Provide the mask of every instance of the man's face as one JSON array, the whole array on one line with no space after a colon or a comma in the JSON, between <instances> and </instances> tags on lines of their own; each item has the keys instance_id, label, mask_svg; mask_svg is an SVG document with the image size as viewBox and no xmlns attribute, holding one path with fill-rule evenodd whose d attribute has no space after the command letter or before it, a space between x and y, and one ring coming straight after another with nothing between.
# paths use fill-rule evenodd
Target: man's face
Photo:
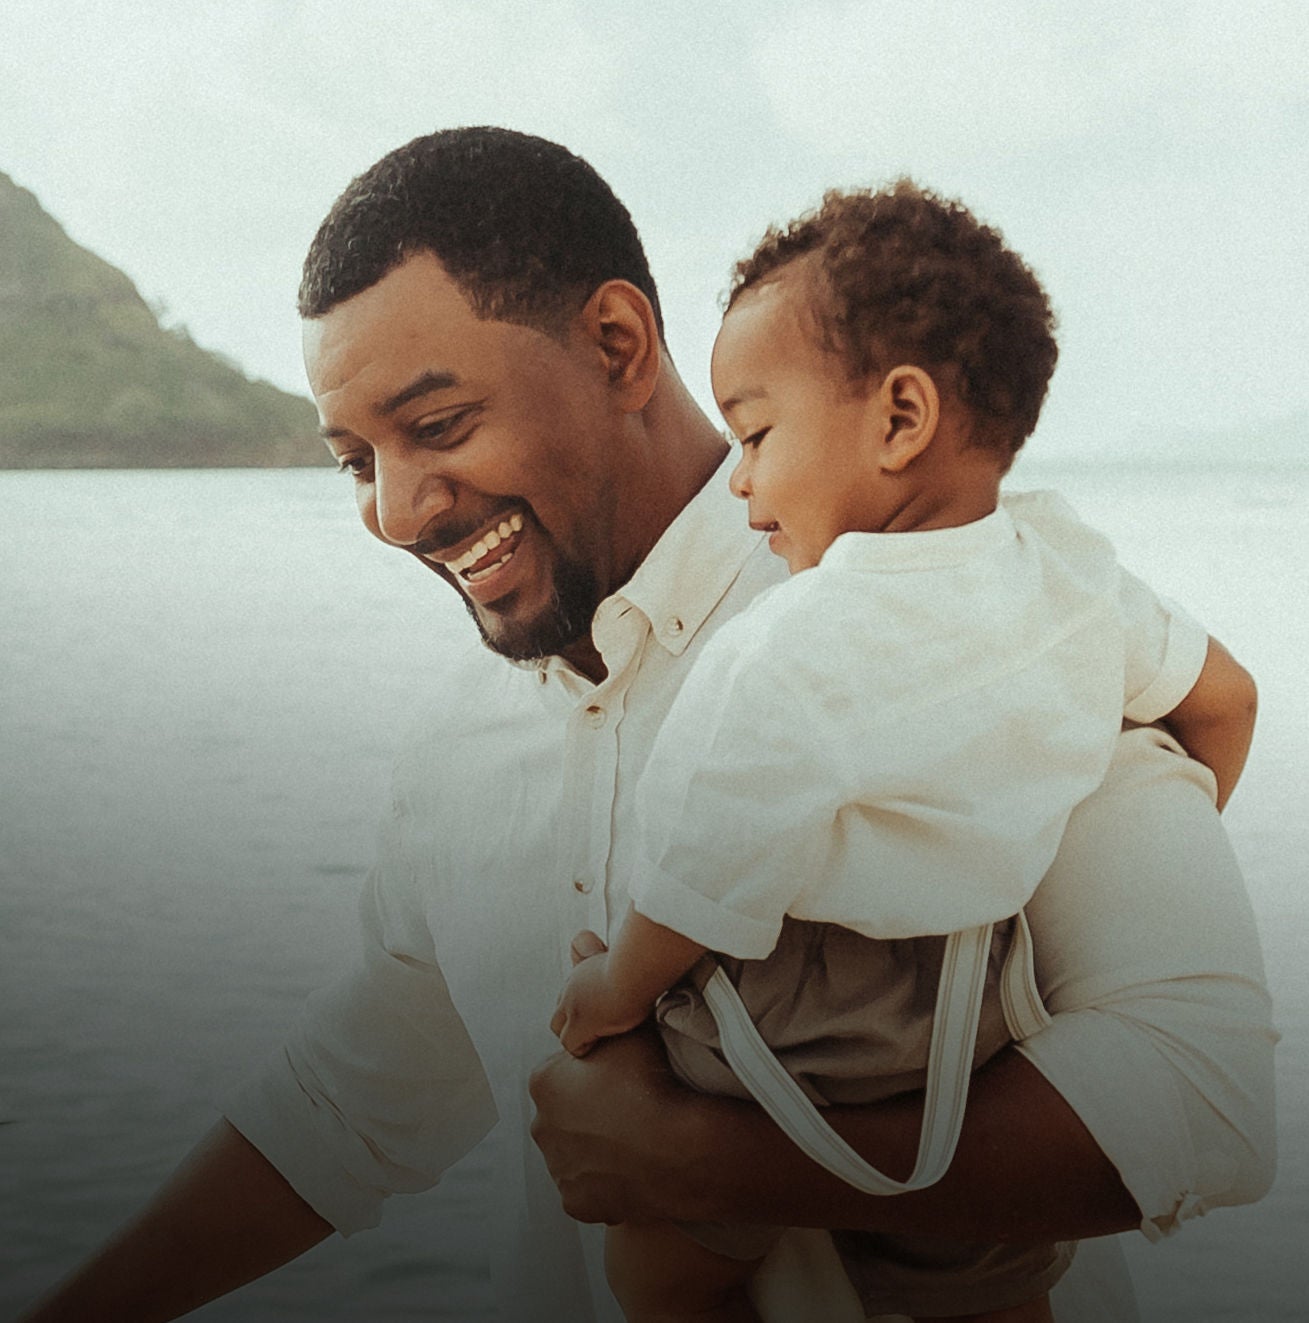
<instances>
[{"instance_id":1,"label":"man's face","mask_svg":"<svg viewBox=\"0 0 1309 1323\"><path fill-rule=\"evenodd\" d=\"M615 421L600 357L579 335L563 343L529 327L478 318L435 256L423 252L406 260L377 284L304 325L305 363L328 445L342 467L353 475L361 517L375 537L418 556L459 591L490 648L522 660L567 651L570 645L588 637L593 610L631 568L622 566L614 496L621 446L609 444Z\"/></svg>"},{"instance_id":2,"label":"man's face","mask_svg":"<svg viewBox=\"0 0 1309 1323\"><path fill-rule=\"evenodd\" d=\"M741 457L731 479L732 492L749 502L750 525L769 532L770 549L785 558L792 573L816 565L835 538L846 531L875 531L886 523L885 486L862 438L880 422L878 397L853 392L841 361L817 342L815 330L807 321L805 282L789 273L746 291L726 315L714 347L711 370L714 393L726 420L742 444Z\"/></svg>"}]
</instances>

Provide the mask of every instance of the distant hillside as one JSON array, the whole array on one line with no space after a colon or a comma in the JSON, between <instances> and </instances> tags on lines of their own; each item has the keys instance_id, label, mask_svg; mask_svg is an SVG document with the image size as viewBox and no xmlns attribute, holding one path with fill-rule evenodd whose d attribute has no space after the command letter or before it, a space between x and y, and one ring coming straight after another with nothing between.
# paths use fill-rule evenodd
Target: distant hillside
<instances>
[{"instance_id":1,"label":"distant hillside","mask_svg":"<svg viewBox=\"0 0 1309 1323\"><path fill-rule=\"evenodd\" d=\"M184 329L164 329L126 275L71 240L30 194L0 172L0 468L298 466L328 462L311 403L262 381L251 381L236 366L196 345Z\"/></svg>"}]
</instances>

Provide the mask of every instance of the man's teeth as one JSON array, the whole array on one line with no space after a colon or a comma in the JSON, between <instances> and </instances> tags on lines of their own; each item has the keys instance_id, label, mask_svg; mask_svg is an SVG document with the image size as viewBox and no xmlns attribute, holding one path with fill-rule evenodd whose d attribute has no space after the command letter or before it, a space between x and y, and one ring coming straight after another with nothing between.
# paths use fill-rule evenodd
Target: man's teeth
<instances>
[{"instance_id":1,"label":"man's teeth","mask_svg":"<svg viewBox=\"0 0 1309 1323\"><path fill-rule=\"evenodd\" d=\"M467 583L474 583L487 577L496 571L511 559L514 553L510 552L486 568L475 572L466 572L463 577Z\"/></svg>"},{"instance_id":2,"label":"man's teeth","mask_svg":"<svg viewBox=\"0 0 1309 1323\"><path fill-rule=\"evenodd\" d=\"M467 582L474 582L484 577L507 562L512 556L512 551L490 566L471 575L464 572L494 550L506 539L523 528L522 515L515 513L504 520L495 528L488 530L477 543L456 560L449 563L448 568L456 573L464 574Z\"/></svg>"}]
</instances>

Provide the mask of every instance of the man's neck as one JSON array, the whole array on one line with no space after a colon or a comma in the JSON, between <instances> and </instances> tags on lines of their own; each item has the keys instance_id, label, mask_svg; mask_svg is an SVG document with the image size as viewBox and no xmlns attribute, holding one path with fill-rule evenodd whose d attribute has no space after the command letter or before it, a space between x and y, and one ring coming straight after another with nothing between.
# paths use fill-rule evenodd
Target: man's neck
<instances>
[{"instance_id":1,"label":"man's neck","mask_svg":"<svg viewBox=\"0 0 1309 1323\"><path fill-rule=\"evenodd\" d=\"M649 454L655 458L655 469L648 481L647 522L643 543L631 564L624 567L623 582L609 585L609 593L617 592L647 557L671 524L719 469L728 446L686 389L669 360L665 359L662 381L644 412L645 441ZM559 655L580 673L598 684L607 677L607 667L589 634L561 651Z\"/></svg>"}]
</instances>

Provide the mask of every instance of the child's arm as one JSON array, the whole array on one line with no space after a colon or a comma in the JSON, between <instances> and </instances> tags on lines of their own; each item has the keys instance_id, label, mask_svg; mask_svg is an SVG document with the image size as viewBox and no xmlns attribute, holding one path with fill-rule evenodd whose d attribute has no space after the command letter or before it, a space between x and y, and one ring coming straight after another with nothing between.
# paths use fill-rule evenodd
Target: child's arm
<instances>
[{"instance_id":1,"label":"child's arm","mask_svg":"<svg viewBox=\"0 0 1309 1323\"><path fill-rule=\"evenodd\" d=\"M1217 806L1221 811L1230 796L1243 769L1251 742L1257 706L1257 692L1253 679L1218 641L1211 636L1204 665L1196 683L1179 705L1163 719L1165 725L1193 758L1209 767L1217 779Z\"/></svg>"},{"instance_id":2,"label":"child's arm","mask_svg":"<svg viewBox=\"0 0 1309 1323\"><path fill-rule=\"evenodd\" d=\"M683 976L706 953L706 948L640 914L630 906L610 951L585 959L574 968L559 999L550 1026L566 1050L579 1057L589 1051L599 1039L624 1033L645 1021L658 998Z\"/></svg>"}]
</instances>

